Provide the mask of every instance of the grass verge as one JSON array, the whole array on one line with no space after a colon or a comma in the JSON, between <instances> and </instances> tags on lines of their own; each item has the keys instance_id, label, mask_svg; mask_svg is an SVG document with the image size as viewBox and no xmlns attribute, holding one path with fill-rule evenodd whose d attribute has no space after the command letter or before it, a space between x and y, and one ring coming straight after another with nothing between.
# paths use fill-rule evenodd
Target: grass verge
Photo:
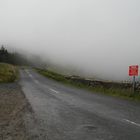
<instances>
[{"instance_id":1,"label":"grass verge","mask_svg":"<svg viewBox=\"0 0 140 140\"><path fill-rule=\"evenodd\" d=\"M18 78L18 71L16 67L12 65L4 63L0 63L0 83L4 83L13 82Z\"/></svg>"},{"instance_id":2,"label":"grass verge","mask_svg":"<svg viewBox=\"0 0 140 140\"><path fill-rule=\"evenodd\" d=\"M64 75L48 70L40 69L36 69L39 74L40 72L40 74L45 76L46 77L53 79L64 84L65 84L79 88L90 90L90 91L98 93L103 93L107 95L115 96L116 97L120 97L126 99L140 101L140 92L133 93L131 88L120 88L114 87L106 88L102 86L89 86L85 84L75 81L71 79L67 79Z\"/></svg>"}]
</instances>

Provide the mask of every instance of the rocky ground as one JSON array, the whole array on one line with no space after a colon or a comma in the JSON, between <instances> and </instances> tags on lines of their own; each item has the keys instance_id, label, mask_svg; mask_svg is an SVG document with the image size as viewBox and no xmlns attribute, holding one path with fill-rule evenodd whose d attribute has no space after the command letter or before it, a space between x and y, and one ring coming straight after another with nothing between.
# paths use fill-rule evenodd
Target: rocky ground
<instances>
[{"instance_id":1,"label":"rocky ground","mask_svg":"<svg viewBox=\"0 0 140 140\"><path fill-rule=\"evenodd\" d=\"M40 138L38 131L37 133L35 132L39 130L36 130L36 127L37 123L35 117L35 116L31 107L24 95L18 83L12 83L10 84L0 84L0 140L35 140Z\"/></svg>"}]
</instances>

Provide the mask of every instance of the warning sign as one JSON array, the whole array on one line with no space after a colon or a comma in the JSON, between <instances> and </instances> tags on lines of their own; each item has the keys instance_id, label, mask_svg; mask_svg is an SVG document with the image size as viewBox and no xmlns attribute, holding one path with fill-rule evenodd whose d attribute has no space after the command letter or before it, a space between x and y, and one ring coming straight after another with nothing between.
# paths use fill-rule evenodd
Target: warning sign
<instances>
[{"instance_id":1,"label":"warning sign","mask_svg":"<svg viewBox=\"0 0 140 140\"><path fill-rule=\"evenodd\" d=\"M129 76L138 76L138 65L131 65L133 66L129 66Z\"/></svg>"}]
</instances>

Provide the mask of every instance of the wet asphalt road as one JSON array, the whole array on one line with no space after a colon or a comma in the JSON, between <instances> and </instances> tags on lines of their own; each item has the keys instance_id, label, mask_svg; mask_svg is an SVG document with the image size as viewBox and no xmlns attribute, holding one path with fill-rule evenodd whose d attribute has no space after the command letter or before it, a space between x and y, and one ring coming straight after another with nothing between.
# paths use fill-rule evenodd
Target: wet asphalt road
<instances>
[{"instance_id":1,"label":"wet asphalt road","mask_svg":"<svg viewBox=\"0 0 140 140\"><path fill-rule=\"evenodd\" d=\"M20 83L24 92L30 103L35 113L38 120L39 120L41 129L45 136L43 139L46 140L140 140L140 103L122 100L100 94L94 94L87 91L65 86L52 80L46 78L40 75L34 71L30 69L21 70L21 78Z\"/></svg>"}]
</instances>

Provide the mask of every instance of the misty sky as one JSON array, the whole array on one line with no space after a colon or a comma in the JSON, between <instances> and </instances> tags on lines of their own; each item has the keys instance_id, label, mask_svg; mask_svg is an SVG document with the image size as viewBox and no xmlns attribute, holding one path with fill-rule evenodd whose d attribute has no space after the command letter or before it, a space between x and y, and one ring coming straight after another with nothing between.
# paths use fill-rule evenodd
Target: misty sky
<instances>
[{"instance_id":1,"label":"misty sky","mask_svg":"<svg viewBox=\"0 0 140 140\"><path fill-rule=\"evenodd\" d=\"M140 0L0 0L0 44L5 44L9 47L13 47L25 50L33 53L38 54L47 60L51 61L56 64L64 67L73 67L79 70L86 75L91 77L95 76L102 79L115 80L124 80L128 78L128 66L132 64L140 64Z\"/></svg>"}]
</instances>

